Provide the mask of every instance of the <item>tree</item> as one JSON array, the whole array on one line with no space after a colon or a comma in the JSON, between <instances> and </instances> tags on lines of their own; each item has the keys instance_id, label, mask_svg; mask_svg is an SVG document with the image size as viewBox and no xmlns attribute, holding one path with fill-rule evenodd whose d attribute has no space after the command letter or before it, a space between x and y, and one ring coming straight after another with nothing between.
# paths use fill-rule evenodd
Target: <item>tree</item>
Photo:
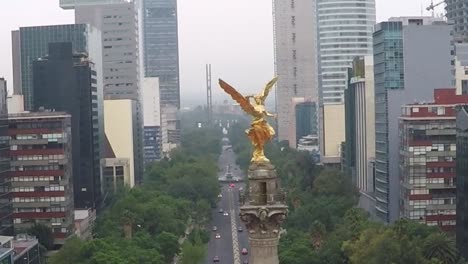
<instances>
[{"instance_id":1,"label":"tree","mask_svg":"<svg viewBox=\"0 0 468 264\"><path fill-rule=\"evenodd\" d=\"M49 250L53 249L54 245L54 239L52 231L49 227L42 224L34 224L34 225L30 227L27 231L27 233L34 236L38 239L39 243Z\"/></svg>"},{"instance_id":2,"label":"tree","mask_svg":"<svg viewBox=\"0 0 468 264\"><path fill-rule=\"evenodd\" d=\"M394 230L386 228L381 228L377 229L367 229L360 235L358 241L348 241L344 243L344 249L349 258L351 264L390 264L399 263L403 264L420 263L420 264L427 263L425 259L424 259L418 246L406 237L399 237Z\"/></svg>"},{"instance_id":3,"label":"tree","mask_svg":"<svg viewBox=\"0 0 468 264\"><path fill-rule=\"evenodd\" d=\"M185 241L182 247L182 264L201 264L203 261L205 256L206 248L204 245L197 243L192 243L188 241Z\"/></svg>"},{"instance_id":4,"label":"tree","mask_svg":"<svg viewBox=\"0 0 468 264\"><path fill-rule=\"evenodd\" d=\"M157 236L156 241L159 251L164 257L165 261L168 262L173 259L174 256L179 253L179 250L180 246L178 241L178 237L173 234L167 232L163 232Z\"/></svg>"},{"instance_id":5,"label":"tree","mask_svg":"<svg viewBox=\"0 0 468 264\"><path fill-rule=\"evenodd\" d=\"M457 263L458 259L458 255L455 244L454 240L446 235L438 232L439 233L434 233L430 235L426 238L422 247L423 254L425 258L430 260L435 259L439 260L443 264L453 264Z\"/></svg>"},{"instance_id":6,"label":"tree","mask_svg":"<svg viewBox=\"0 0 468 264\"><path fill-rule=\"evenodd\" d=\"M84 242L79 239L80 238L74 237L69 239L68 239L64 246L61 249L61 250L54 255L49 259L49 263L52 264L61 264L76 263L80 263L84 264L87 263L87 260L83 258L82 251L83 245L84 247Z\"/></svg>"}]
</instances>

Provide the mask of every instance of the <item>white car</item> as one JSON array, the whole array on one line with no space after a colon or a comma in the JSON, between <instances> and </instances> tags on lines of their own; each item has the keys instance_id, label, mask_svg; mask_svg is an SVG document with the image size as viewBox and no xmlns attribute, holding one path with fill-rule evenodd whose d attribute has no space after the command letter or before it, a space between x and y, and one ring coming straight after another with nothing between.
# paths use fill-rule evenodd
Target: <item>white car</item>
<instances>
[{"instance_id":1,"label":"white car","mask_svg":"<svg viewBox=\"0 0 468 264\"><path fill-rule=\"evenodd\" d=\"M219 233L216 233L215 237L216 239L220 239L221 237Z\"/></svg>"},{"instance_id":2,"label":"white car","mask_svg":"<svg viewBox=\"0 0 468 264\"><path fill-rule=\"evenodd\" d=\"M224 216L228 216L229 215L228 212L224 212L223 214Z\"/></svg>"}]
</instances>

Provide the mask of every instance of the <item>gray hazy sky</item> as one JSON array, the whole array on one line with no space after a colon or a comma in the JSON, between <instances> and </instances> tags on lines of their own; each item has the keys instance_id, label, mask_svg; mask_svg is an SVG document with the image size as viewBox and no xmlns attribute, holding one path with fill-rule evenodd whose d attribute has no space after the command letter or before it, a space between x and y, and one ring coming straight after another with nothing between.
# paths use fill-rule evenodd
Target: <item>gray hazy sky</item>
<instances>
[{"instance_id":1,"label":"gray hazy sky","mask_svg":"<svg viewBox=\"0 0 468 264\"><path fill-rule=\"evenodd\" d=\"M212 63L213 87L213 94L215 99L219 98L221 93L216 84L218 78L223 78L243 92L257 92L273 75L273 52L272 9L271 0L178 0L180 68L182 104L191 104L195 98L205 98L205 63ZM66 11L59 8L57 0L19 0L8 1L2 5L2 16L0 20L0 77L4 76L8 80L9 90L12 90L11 31L22 26L32 26L73 23L74 19L73 11ZM399 16L420 15L423 6L425 15L430 15L424 8L430 4L431 0L376 0L377 6L377 21L383 21L392 16ZM438 12L443 12L441 7Z\"/></svg>"}]
</instances>

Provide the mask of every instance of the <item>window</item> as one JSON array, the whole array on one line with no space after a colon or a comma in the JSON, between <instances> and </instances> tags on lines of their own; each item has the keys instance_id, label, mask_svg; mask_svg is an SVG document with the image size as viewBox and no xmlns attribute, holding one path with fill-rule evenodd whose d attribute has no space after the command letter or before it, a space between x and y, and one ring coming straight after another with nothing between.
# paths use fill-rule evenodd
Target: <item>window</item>
<instances>
[{"instance_id":1,"label":"window","mask_svg":"<svg viewBox=\"0 0 468 264\"><path fill-rule=\"evenodd\" d=\"M291 8L294 9L295 7L295 0L291 0L291 4L290 2L291 6Z\"/></svg>"},{"instance_id":2,"label":"window","mask_svg":"<svg viewBox=\"0 0 468 264\"><path fill-rule=\"evenodd\" d=\"M437 110L437 115L444 115L445 113L445 107L438 107Z\"/></svg>"},{"instance_id":3,"label":"window","mask_svg":"<svg viewBox=\"0 0 468 264\"><path fill-rule=\"evenodd\" d=\"M296 23L295 22L295 16L291 16L291 25L294 27Z\"/></svg>"},{"instance_id":4,"label":"window","mask_svg":"<svg viewBox=\"0 0 468 264\"><path fill-rule=\"evenodd\" d=\"M296 60L297 58L297 51L295 50L292 51L292 56L293 60Z\"/></svg>"}]
</instances>

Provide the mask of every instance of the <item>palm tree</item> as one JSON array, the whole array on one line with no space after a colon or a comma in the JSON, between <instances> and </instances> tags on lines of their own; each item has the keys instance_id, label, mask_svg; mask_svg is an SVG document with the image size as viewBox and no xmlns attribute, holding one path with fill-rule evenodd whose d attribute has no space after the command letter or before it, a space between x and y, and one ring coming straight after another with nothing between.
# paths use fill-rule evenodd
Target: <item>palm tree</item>
<instances>
[{"instance_id":1,"label":"palm tree","mask_svg":"<svg viewBox=\"0 0 468 264\"><path fill-rule=\"evenodd\" d=\"M445 234L439 232L430 235L426 238L422 248L424 257L429 260L436 259L440 261L444 264L453 264L457 263L458 259L458 253L455 244L454 239L450 238Z\"/></svg>"}]
</instances>

